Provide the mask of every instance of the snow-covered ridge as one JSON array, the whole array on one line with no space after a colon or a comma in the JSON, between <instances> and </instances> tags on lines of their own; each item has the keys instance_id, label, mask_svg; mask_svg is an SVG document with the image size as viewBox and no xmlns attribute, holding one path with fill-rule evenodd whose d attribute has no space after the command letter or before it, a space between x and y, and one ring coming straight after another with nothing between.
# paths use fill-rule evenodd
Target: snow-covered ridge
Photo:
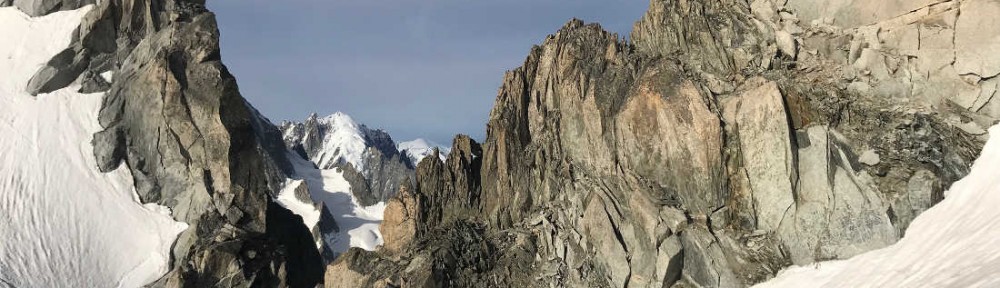
<instances>
[{"instance_id":1,"label":"snow-covered ridge","mask_svg":"<svg viewBox=\"0 0 1000 288\"><path fill-rule=\"evenodd\" d=\"M1000 287L1000 220L1000 176L1000 124L990 129L990 138L967 176L952 185L943 201L920 215L912 222L903 238L895 244L886 248L868 252L846 260L826 262L783 270L776 278L756 287Z\"/></svg>"},{"instance_id":2,"label":"snow-covered ridge","mask_svg":"<svg viewBox=\"0 0 1000 288\"><path fill-rule=\"evenodd\" d=\"M352 164L359 170L364 170L363 155L367 147L361 127L349 116L338 111L337 113L318 119L319 123L327 128L329 133L324 137L321 152L312 159L314 163L321 167L329 166L339 161L345 161Z\"/></svg>"},{"instance_id":3,"label":"snow-covered ridge","mask_svg":"<svg viewBox=\"0 0 1000 288\"><path fill-rule=\"evenodd\" d=\"M295 122L285 121L279 125L283 135L283 139L290 148L300 147L309 159L322 169L329 169L344 164L351 164L357 171L363 171L371 164L366 162L372 148L379 151L386 156L392 156L397 153L396 144L386 131L378 129L373 129L358 123L346 113L337 112L328 116L322 117L312 114L303 122L299 123Z\"/></svg>"},{"instance_id":4,"label":"snow-covered ridge","mask_svg":"<svg viewBox=\"0 0 1000 288\"><path fill-rule=\"evenodd\" d=\"M169 209L153 204L140 205L128 169L122 168L107 174L98 171L91 144L92 134L102 129L97 121L103 94L79 94L77 85L32 98L25 90L30 77L52 57L70 44L70 36L90 7L55 13L42 17L30 18L14 7L0 8L0 84L0 212L0 287L138 287L154 281L167 272L171 246L176 238L187 226L172 219Z\"/></svg>"},{"instance_id":5,"label":"snow-covered ridge","mask_svg":"<svg viewBox=\"0 0 1000 288\"><path fill-rule=\"evenodd\" d=\"M419 138L414 140L399 143L396 148L402 153L406 153L414 165L418 164L422 159L433 154L434 148L439 148L439 156L442 161L446 160L447 154L450 153L450 148L422 138Z\"/></svg>"}]
</instances>

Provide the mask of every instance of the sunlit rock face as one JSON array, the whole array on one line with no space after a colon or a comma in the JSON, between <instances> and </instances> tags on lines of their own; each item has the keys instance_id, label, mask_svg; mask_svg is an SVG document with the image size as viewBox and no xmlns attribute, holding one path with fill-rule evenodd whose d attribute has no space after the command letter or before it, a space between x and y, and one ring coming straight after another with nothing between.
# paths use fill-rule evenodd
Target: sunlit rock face
<instances>
[{"instance_id":1,"label":"sunlit rock face","mask_svg":"<svg viewBox=\"0 0 1000 288\"><path fill-rule=\"evenodd\" d=\"M414 239L391 249L360 253L340 264L366 276L366 283L402 283L403 279L426 279L432 283L641 287L741 287L765 281L787 266L850 257L896 243L916 216L942 199L944 188L967 174L985 139L985 129L1000 117L991 111L995 83L988 59L971 64L957 59L976 55L949 35L962 35L963 22L982 23L975 14L955 13L963 5L990 5L974 1L911 3L905 9L887 4L871 9L852 3L807 3L800 1L652 1L626 42L594 25L574 19L533 49L522 66L506 73L491 114L481 154L465 165L455 160L458 142L445 162L423 160L417 167L416 197L421 211ZM477 181L461 181L454 175L472 175ZM862 16L849 11L877 11Z\"/></svg>"}]
</instances>

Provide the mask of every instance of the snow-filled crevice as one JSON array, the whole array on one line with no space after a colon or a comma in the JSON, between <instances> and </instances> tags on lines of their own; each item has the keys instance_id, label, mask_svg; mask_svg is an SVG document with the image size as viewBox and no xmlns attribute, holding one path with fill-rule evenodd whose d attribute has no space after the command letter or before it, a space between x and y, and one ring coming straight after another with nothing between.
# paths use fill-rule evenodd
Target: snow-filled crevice
<instances>
[{"instance_id":1,"label":"snow-filled crevice","mask_svg":"<svg viewBox=\"0 0 1000 288\"><path fill-rule=\"evenodd\" d=\"M138 287L154 281L168 271L171 244L188 225L173 221L169 209L153 204L140 204L129 171L123 167L109 173L100 173L93 155L92 134L100 130L98 114L103 94L80 94L78 85L34 97L26 92L27 83L34 73L54 55L69 46L72 33L90 6L76 10L53 13L45 17L32 18L13 7L0 8L0 81L0 287Z\"/></svg>"}]
</instances>

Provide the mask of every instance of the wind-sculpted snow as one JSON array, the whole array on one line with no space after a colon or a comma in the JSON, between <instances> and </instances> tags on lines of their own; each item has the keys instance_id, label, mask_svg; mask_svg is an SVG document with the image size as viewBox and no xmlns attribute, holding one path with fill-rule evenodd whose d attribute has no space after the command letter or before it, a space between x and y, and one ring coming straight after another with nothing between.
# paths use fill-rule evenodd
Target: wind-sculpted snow
<instances>
[{"instance_id":1,"label":"wind-sculpted snow","mask_svg":"<svg viewBox=\"0 0 1000 288\"><path fill-rule=\"evenodd\" d=\"M101 129L97 118L103 94L78 94L74 86L33 97L24 91L32 74L55 54L69 45L71 34L89 8L55 13L41 18L31 18L13 7L0 8L0 84L0 211L0 287L137 287L155 280L167 271L171 245L176 237L187 225L173 221L169 209L153 204L142 205L138 201L128 169L121 168L108 174L99 172L92 152L91 135Z\"/></svg>"},{"instance_id":2,"label":"wind-sculpted snow","mask_svg":"<svg viewBox=\"0 0 1000 288\"><path fill-rule=\"evenodd\" d=\"M1000 178L996 175L1000 166L1000 124L990 129L990 138L968 176L953 184L943 201L917 217L910 226L905 237L892 246L862 254L850 259L789 268L770 281L762 284L757 287L997 287L1000 283L1000 240L1000 208Z\"/></svg>"}]
</instances>

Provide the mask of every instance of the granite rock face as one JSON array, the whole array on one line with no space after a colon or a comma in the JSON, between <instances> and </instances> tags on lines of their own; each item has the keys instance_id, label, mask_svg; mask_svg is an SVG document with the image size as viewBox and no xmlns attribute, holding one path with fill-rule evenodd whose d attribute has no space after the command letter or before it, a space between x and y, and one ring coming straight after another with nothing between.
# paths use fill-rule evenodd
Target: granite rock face
<instances>
[{"instance_id":1,"label":"granite rock face","mask_svg":"<svg viewBox=\"0 0 1000 288\"><path fill-rule=\"evenodd\" d=\"M107 90L98 119L104 130L93 135L94 153L101 171L111 171L124 164L131 170L140 201L168 206L177 220L187 223L191 227L179 236L172 249L171 271L150 286L157 287L226 287L279 286L308 287L322 281L322 261L310 232L299 217L274 202L273 197L292 170L280 132L241 97L234 78L221 62L218 29L213 14L204 8L204 1L158 0L100 0L85 17L70 47L55 57L35 75L27 88L31 93L43 93L62 88L75 82L94 92ZM13 1L15 5L33 15L92 4L84 1ZM114 83L94 83L104 79L98 75L107 72L114 74Z\"/></svg>"},{"instance_id":2,"label":"granite rock face","mask_svg":"<svg viewBox=\"0 0 1000 288\"><path fill-rule=\"evenodd\" d=\"M522 66L505 74L479 155L460 136L446 163L429 156L417 166L418 215L413 238L387 239L386 249L339 260L327 274L328 283L346 271L365 275L367 284L412 285L407 279L420 279L417 285L458 286L469 283L523 287L744 287L767 279L786 266L845 258L895 243L915 216L942 199L943 189L966 174L984 141L982 130L998 120L992 109L995 84L988 58L968 67L956 55L979 55L991 49L970 50L950 41L967 17L971 23L986 23L975 13L956 13L963 6L989 3L946 1L907 2L907 9L881 4L874 14L843 18L868 4L845 1L651 1L649 11L636 24L628 44L595 25L574 19L534 48ZM1000 32L976 30L986 40Z\"/></svg>"},{"instance_id":3,"label":"granite rock face","mask_svg":"<svg viewBox=\"0 0 1000 288\"><path fill-rule=\"evenodd\" d=\"M385 242L383 249L392 252L401 251L412 242L416 235L418 226L421 220L420 209L421 204L418 197L412 192L409 184L404 184L401 188L397 196L390 199L386 206L383 221L380 225L379 230L382 235Z\"/></svg>"}]
</instances>

